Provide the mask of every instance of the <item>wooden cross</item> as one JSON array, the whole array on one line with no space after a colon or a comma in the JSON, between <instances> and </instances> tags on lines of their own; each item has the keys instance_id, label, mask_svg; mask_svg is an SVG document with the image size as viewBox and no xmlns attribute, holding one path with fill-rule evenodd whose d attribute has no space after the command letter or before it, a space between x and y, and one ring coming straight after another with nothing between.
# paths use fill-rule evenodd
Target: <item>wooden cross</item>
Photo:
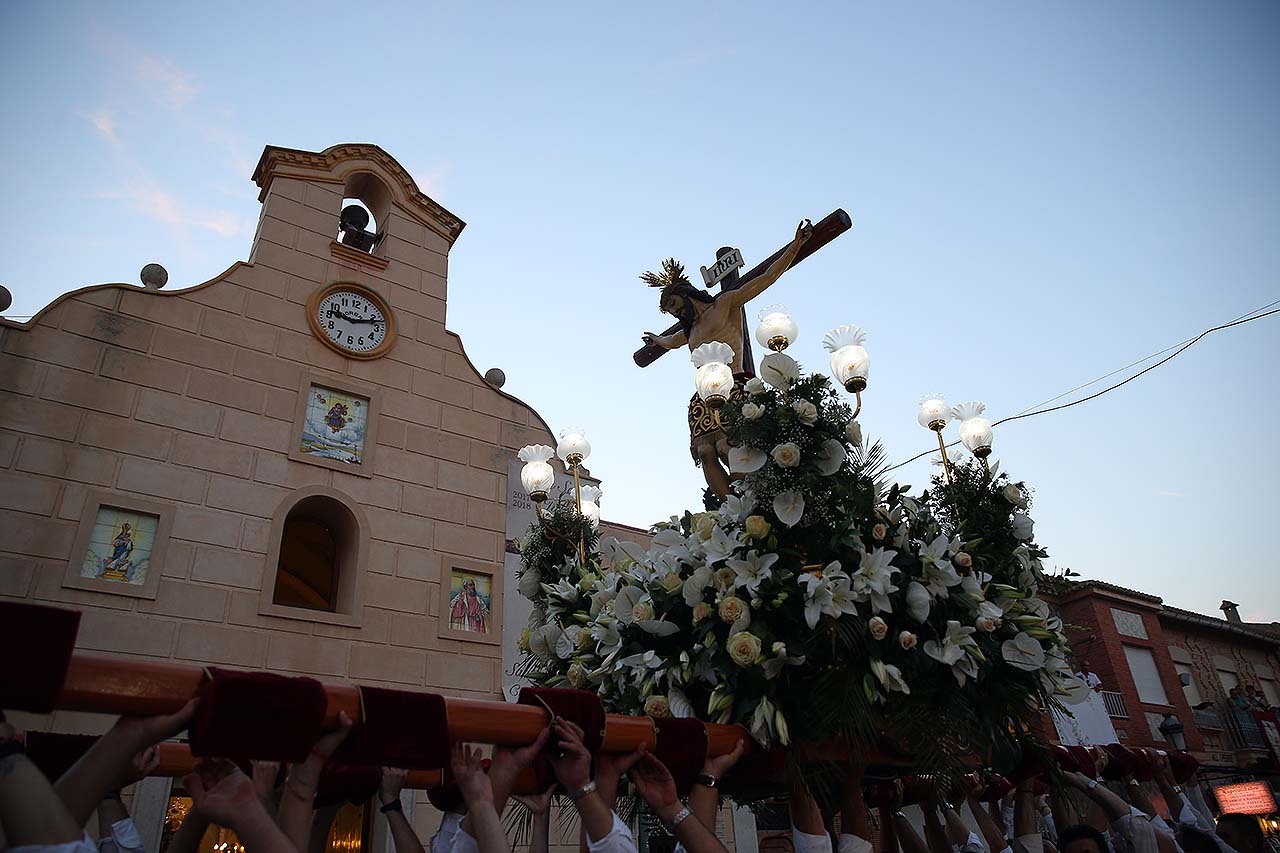
<instances>
[{"instance_id":1,"label":"wooden cross","mask_svg":"<svg viewBox=\"0 0 1280 853\"><path fill-rule=\"evenodd\" d=\"M800 248L788 269L794 266L851 228L851 219L843 209L837 209L814 225L812 234ZM739 277L735 272L720 281L722 293L740 288L765 272L775 260L781 256L787 247L783 247ZM657 345L646 345L633 353L633 359L640 368L646 367L667 351ZM749 335L745 309L743 309L744 343L743 366L747 366L751 362ZM679 331L681 327L677 322L662 334L669 335ZM727 250L721 249L719 255Z\"/></svg>"}]
</instances>

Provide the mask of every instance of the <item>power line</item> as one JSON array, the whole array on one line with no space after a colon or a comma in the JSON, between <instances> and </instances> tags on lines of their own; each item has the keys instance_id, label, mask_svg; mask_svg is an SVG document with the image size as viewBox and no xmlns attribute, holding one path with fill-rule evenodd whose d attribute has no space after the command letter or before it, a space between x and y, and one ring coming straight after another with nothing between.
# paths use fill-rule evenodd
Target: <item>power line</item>
<instances>
[{"instance_id":1,"label":"power line","mask_svg":"<svg viewBox=\"0 0 1280 853\"><path fill-rule=\"evenodd\" d=\"M1066 409L1090 401L1119 388L1175 358L1206 336L1214 332L1240 325L1280 313L1280 309L1272 309L1280 300L1276 300L1226 323L1208 329L1191 338L1152 354L1061 394L1020 413L1004 418L993 423L993 427L1006 423ZM1037 407L1061 398L1165 353L1172 351L1169 355L1119 382L1090 395L1068 403L1043 409ZM932 453L931 448L887 469L885 472L895 470ZM946 447L953 447L961 442L952 440Z\"/></svg>"}]
</instances>

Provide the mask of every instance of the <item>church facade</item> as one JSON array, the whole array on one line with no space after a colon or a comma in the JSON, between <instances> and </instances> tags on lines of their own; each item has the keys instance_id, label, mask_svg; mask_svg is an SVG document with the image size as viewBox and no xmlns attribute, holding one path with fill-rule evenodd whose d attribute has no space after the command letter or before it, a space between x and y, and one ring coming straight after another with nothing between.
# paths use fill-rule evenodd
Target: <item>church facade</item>
<instances>
[{"instance_id":1,"label":"church facade","mask_svg":"<svg viewBox=\"0 0 1280 853\"><path fill-rule=\"evenodd\" d=\"M422 193L397 161L374 145L341 145L316 153L268 146L254 173L263 208L248 260L195 288L164 290L118 284L88 287L62 296L25 324L0 319L0 596L82 610L79 651L242 668L491 699L502 695L504 644L510 655L519 633L503 620L504 596L515 597L510 541L532 517L521 507L515 450L528 443L557 443L538 413L482 376L446 324L448 254L465 223ZM134 802L143 835L155 840L172 802L169 780L147 780ZM44 718L16 714L20 728L98 733L109 720L59 712ZM606 525L612 534L644 540L642 531ZM423 837L434 828L420 808Z\"/></svg>"}]
</instances>

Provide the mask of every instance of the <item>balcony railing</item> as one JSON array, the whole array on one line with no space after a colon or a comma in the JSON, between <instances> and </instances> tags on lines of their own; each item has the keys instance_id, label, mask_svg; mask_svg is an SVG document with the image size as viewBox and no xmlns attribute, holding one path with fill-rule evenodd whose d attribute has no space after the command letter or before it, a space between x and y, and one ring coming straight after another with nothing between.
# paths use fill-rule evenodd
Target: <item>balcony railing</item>
<instances>
[{"instance_id":1,"label":"balcony railing","mask_svg":"<svg viewBox=\"0 0 1280 853\"><path fill-rule=\"evenodd\" d=\"M1105 691L1099 691L1102 697L1106 711L1111 718L1128 719L1129 715L1126 708L1123 697L1119 692Z\"/></svg>"},{"instance_id":2,"label":"balcony railing","mask_svg":"<svg viewBox=\"0 0 1280 853\"><path fill-rule=\"evenodd\" d=\"M1211 706L1203 708L1192 708L1193 721L1197 728L1202 730L1217 731L1222 731L1224 727L1221 716L1216 708Z\"/></svg>"},{"instance_id":3,"label":"balcony railing","mask_svg":"<svg viewBox=\"0 0 1280 853\"><path fill-rule=\"evenodd\" d=\"M1250 711L1227 706L1223 709L1228 735L1236 748L1266 750L1268 746L1264 734Z\"/></svg>"}]
</instances>

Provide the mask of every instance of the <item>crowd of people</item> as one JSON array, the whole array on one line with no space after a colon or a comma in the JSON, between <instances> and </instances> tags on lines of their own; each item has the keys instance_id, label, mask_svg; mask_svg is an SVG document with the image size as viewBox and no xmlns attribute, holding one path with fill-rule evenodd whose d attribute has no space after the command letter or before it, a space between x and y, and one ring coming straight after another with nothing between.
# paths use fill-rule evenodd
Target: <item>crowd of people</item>
<instances>
[{"instance_id":1,"label":"crowd of people","mask_svg":"<svg viewBox=\"0 0 1280 853\"><path fill-rule=\"evenodd\" d=\"M1271 706L1263 692L1254 685L1246 685L1242 687L1234 687L1229 690L1228 700L1233 710L1253 710L1265 712L1270 710Z\"/></svg>"},{"instance_id":2,"label":"crowd of people","mask_svg":"<svg viewBox=\"0 0 1280 853\"><path fill-rule=\"evenodd\" d=\"M864 768L855 760L847 766L842 794L823 809L801 780L789 798L794 853L1003 853L1264 853L1266 843L1255 817L1226 813L1214 821L1197 788L1177 785L1166 755L1151 751L1157 799L1132 780L1103 782L1106 754L1099 755L1096 775L1074 772L1024 781L999 798L984 797L990 784L975 774L957 788L915 778L924 820L923 838L903 812L904 782L878 787L870 809L864 787ZM727 755L708 758L685 803L667 766L643 748L627 755L590 754L581 727L557 716L532 744L519 748L494 748L490 762L472 745L454 744L451 765L456 798L428 843L429 853L506 853L511 849L501 818L521 774L543 756L555 782L537 796L518 797L534 816L529 853L548 853L552 797L559 792L580 819L580 849L588 853L637 853L636 839L616 809L619 786L623 778L676 838L681 853L724 853L726 848L715 832L721 781L746 750L743 741ZM120 790L155 771L159 759L157 745L188 727L195 700L175 714L145 718L123 717L59 778L50 781L27 757L13 727L0 720L0 849L49 853L144 853L144 845L121 800ZM306 760L285 767L273 762L252 762L248 773L226 759L201 759L182 781L194 804L162 853L195 853L211 823L233 830L248 853L302 853L323 848L334 812L315 809L316 793L324 767L352 727L342 714L339 728L318 738ZM377 799L398 853L427 853L400 805L408 771L384 767ZM99 821L96 839L83 828L95 810ZM971 832L961 815L967 807L978 832Z\"/></svg>"}]
</instances>

